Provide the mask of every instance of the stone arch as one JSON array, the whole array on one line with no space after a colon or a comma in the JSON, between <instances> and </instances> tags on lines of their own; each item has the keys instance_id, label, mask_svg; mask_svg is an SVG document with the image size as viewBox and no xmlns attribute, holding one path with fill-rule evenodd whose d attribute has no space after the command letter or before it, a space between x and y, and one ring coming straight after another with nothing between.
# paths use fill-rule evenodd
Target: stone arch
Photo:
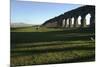
<instances>
[{"instance_id":1,"label":"stone arch","mask_svg":"<svg viewBox=\"0 0 100 67\"><path fill-rule=\"evenodd\" d=\"M68 20L70 19L66 18L65 21L65 28L68 27Z\"/></svg>"},{"instance_id":2,"label":"stone arch","mask_svg":"<svg viewBox=\"0 0 100 67\"><path fill-rule=\"evenodd\" d=\"M72 17L72 27L74 24L74 17Z\"/></svg>"},{"instance_id":3,"label":"stone arch","mask_svg":"<svg viewBox=\"0 0 100 67\"><path fill-rule=\"evenodd\" d=\"M88 13L85 18L86 18L86 25L89 26L90 25L90 21L91 15L92 14Z\"/></svg>"},{"instance_id":4,"label":"stone arch","mask_svg":"<svg viewBox=\"0 0 100 67\"><path fill-rule=\"evenodd\" d=\"M69 18L67 18L66 21L66 27L69 27Z\"/></svg>"},{"instance_id":5,"label":"stone arch","mask_svg":"<svg viewBox=\"0 0 100 67\"><path fill-rule=\"evenodd\" d=\"M72 17L70 17L69 20L69 26L71 29L72 25Z\"/></svg>"},{"instance_id":6,"label":"stone arch","mask_svg":"<svg viewBox=\"0 0 100 67\"><path fill-rule=\"evenodd\" d=\"M62 22L62 27L65 27L65 19L63 19Z\"/></svg>"},{"instance_id":7,"label":"stone arch","mask_svg":"<svg viewBox=\"0 0 100 67\"><path fill-rule=\"evenodd\" d=\"M78 16L78 26L82 25L81 24L81 16Z\"/></svg>"},{"instance_id":8,"label":"stone arch","mask_svg":"<svg viewBox=\"0 0 100 67\"><path fill-rule=\"evenodd\" d=\"M69 25L69 17L67 20L67 24Z\"/></svg>"}]
</instances>

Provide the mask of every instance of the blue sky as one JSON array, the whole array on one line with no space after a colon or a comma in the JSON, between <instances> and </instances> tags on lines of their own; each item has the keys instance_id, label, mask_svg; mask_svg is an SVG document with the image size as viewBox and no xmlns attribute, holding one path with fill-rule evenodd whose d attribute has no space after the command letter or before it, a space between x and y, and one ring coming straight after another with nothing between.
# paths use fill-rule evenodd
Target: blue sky
<instances>
[{"instance_id":1,"label":"blue sky","mask_svg":"<svg viewBox=\"0 0 100 67\"><path fill-rule=\"evenodd\" d=\"M21 23L36 24L41 24L45 22L47 20L54 17L59 15L63 13L76 8L81 6L83 5L73 4L68 4L54 3L47 3L39 2L27 1L23 1L11 0L11 22L14 23L18 23L23 22Z\"/></svg>"}]
</instances>

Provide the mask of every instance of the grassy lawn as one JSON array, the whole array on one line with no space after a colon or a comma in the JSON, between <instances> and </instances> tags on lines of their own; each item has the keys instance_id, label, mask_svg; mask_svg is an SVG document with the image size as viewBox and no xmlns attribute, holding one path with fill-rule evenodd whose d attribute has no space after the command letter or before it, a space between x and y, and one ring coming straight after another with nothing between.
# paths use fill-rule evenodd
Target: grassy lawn
<instances>
[{"instance_id":1,"label":"grassy lawn","mask_svg":"<svg viewBox=\"0 0 100 67\"><path fill-rule=\"evenodd\" d=\"M31 65L44 64L48 64L63 63L80 62L94 61L95 59L95 41L90 39L92 38L90 37L94 38L95 37L94 30L90 29L83 29L85 30L76 29L72 30L68 29L68 30L61 28L41 28L37 30L33 27L29 27L25 28L17 28L11 29L11 64L14 65L18 66L23 65Z\"/></svg>"}]
</instances>

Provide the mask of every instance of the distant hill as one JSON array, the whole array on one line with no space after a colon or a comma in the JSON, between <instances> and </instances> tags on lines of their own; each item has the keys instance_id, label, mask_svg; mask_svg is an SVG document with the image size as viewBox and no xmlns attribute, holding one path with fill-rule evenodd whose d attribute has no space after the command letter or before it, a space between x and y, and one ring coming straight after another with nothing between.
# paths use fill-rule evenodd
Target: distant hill
<instances>
[{"instance_id":1,"label":"distant hill","mask_svg":"<svg viewBox=\"0 0 100 67\"><path fill-rule=\"evenodd\" d=\"M31 26L35 26L33 24L29 24L23 23L12 23L11 22L10 27L24 27Z\"/></svg>"}]
</instances>

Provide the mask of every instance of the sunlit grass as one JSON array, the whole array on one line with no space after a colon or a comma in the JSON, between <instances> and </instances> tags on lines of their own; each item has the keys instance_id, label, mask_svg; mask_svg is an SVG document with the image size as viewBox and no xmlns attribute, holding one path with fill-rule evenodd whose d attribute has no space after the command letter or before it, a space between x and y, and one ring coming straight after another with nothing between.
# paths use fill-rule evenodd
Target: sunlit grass
<instances>
[{"instance_id":1,"label":"sunlit grass","mask_svg":"<svg viewBox=\"0 0 100 67\"><path fill-rule=\"evenodd\" d=\"M12 51L24 51L25 50L25 51L27 50L28 51L28 50L42 50L42 49L54 49L57 48L60 49L60 48L70 48L70 47L74 47L77 46L78 47L78 46L83 46L84 47L84 46L90 46L91 47L93 46L94 47L94 42L90 41L85 42L85 41L82 42L82 41L77 41L75 42L75 41L66 42L67 41L60 43L59 42L58 43L56 42L56 43L52 43L52 42L50 42L47 44L46 43L44 44L41 42L41 44L38 43L37 44L35 43L35 44L33 43L33 45L32 44L30 45L27 44L27 46L25 47L25 45L24 44L21 45L21 44L17 46L16 44L16 49L12 49ZM23 47L21 47L23 45ZM60 41L61 42L61 41ZM18 46L19 46L19 47ZM60 47L59 46L60 46ZM18 47L18 48L17 47Z\"/></svg>"},{"instance_id":2,"label":"sunlit grass","mask_svg":"<svg viewBox=\"0 0 100 67\"><path fill-rule=\"evenodd\" d=\"M94 50L74 50L72 51L67 51L53 52L43 53L37 54L23 55L12 57L11 61L13 65L14 64L19 65L24 65L39 64L43 64L48 63L46 64L55 63L70 62L71 60L71 62L75 61L79 60L77 61L81 61L88 58L89 59L90 58L91 60L91 56L94 56L94 52L95 54ZM84 59L81 59L82 58Z\"/></svg>"},{"instance_id":3,"label":"sunlit grass","mask_svg":"<svg viewBox=\"0 0 100 67\"><path fill-rule=\"evenodd\" d=\"M58 28L48 28L42 27L37 30L36 27L33 27L29 26L31 27L27 27L17 28L12 28L12 30L10 31L15 32L44 32L55 31L55 30L58 31L62 31L64 29Z\"/></svg>"},{"instance_id":4,"label":"sunlit grass","mask_svg":"<svg viewBox=\"0 0 100 67\"><path fill-rule=\"evenodd\" d=\"M31 65L42 64L46 64L63 63L79 62L84 61L94 61L95 59L95 40L91 40L91 37L94 38L95 34L93 31L79 30L67 30L59 28L41 28L37 30L33 27L28 27L26 28L18 28L11 30L11 64L14 65L20 66L21 65Z\"/></svg>"}]
</instances>

